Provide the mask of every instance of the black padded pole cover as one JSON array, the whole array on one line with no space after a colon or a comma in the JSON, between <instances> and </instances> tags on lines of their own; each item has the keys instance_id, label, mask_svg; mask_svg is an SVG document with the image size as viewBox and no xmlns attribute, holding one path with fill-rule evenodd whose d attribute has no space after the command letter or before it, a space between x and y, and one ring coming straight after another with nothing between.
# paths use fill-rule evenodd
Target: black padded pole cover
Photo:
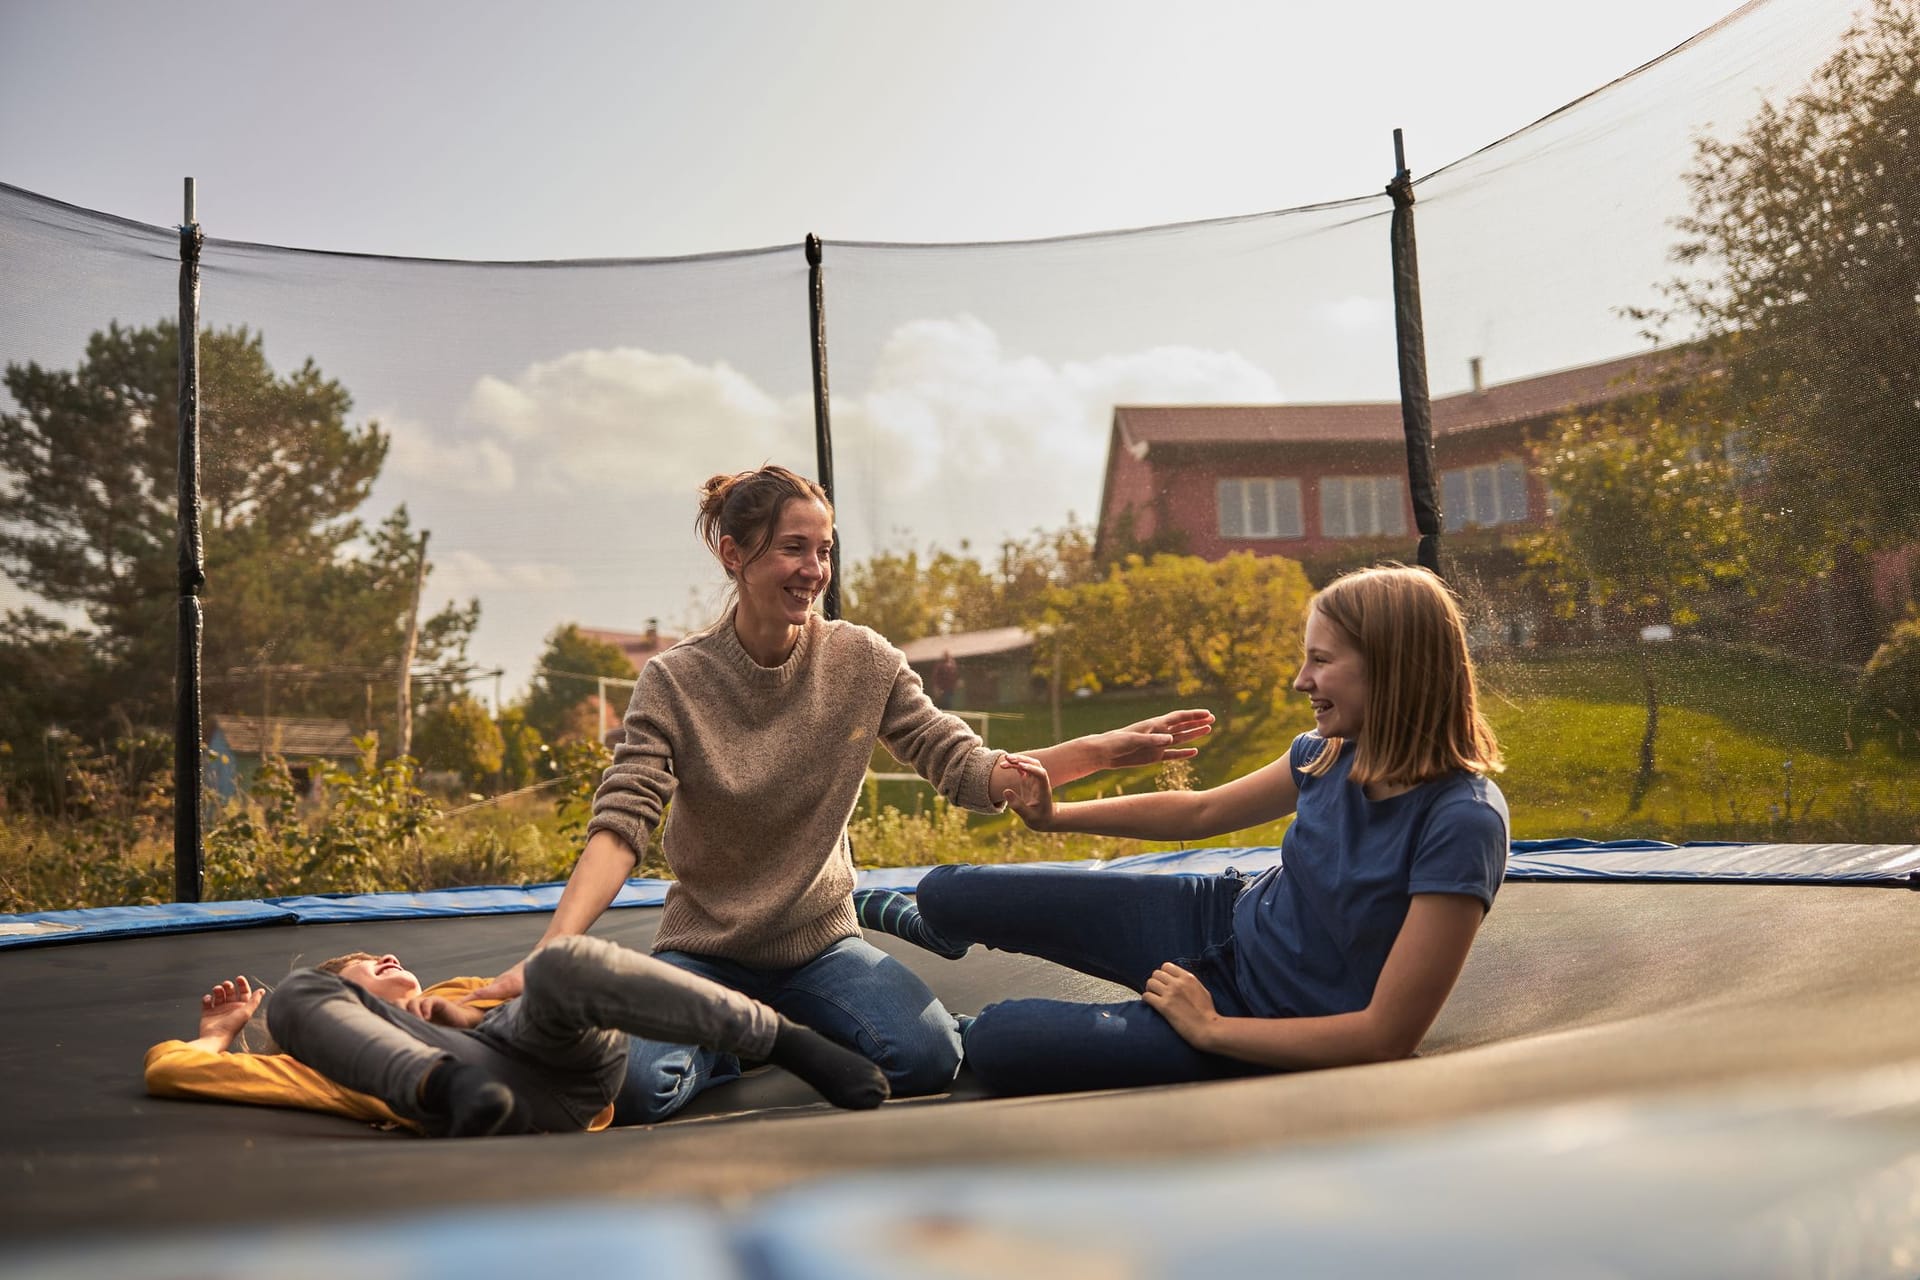
<instances>
[{"instance_id":1,"label":"black padded pole cover","mask_svg":"<svg viewBox=\"0 0 1920 1280\"><path fill-rule=\"evenodd\" d=\"M1419 541L1416 562L1438 575L1442 515L1434 480L1433 447L1413 209L1415 199L1410 173L1405 166L1400 130L1394 130L1397 172L1386 189L1394 204L1390 233L1399 377L1410 496Z\"/></svg>"}]
</instances>

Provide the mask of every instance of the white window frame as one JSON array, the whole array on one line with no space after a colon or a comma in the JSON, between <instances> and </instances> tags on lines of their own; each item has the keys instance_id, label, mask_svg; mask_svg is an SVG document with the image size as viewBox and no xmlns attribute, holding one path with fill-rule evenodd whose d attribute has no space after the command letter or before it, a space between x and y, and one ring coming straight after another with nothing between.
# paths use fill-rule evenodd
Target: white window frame
<instances>
[{"instance_id":1,"label":"white window frame","mask_svg":"<svg viewBox=\"0 0 1920 1280\"><path fill-rule=\"evenodd\" d=\"M1491 527L1525 522L1531 518L1531 501L1528 491L1526 464L1520 457L1508 456L1493 461L1444 470L1441 477L1445 530L1449 532L1476 527Z\"/></svg>"},{"instance_id":2,"label":"white window frame","mask_svg":"<svg viewBox=\"0 0 1920 1280\"><path fill-rule=\"evenodd\" d=\"M1293 477L1221 477L1216 482L1217 527L1221 537L1238 540L1297 540L1305 537L1300 480ZM1237 516L1237 528L1229 519L1230 514Z\"/></svg>"},{"instance_id":3,"label":"white window frame","mask_svg":"<svg viewBox=\"0 0 1920 1280\"><path fill-rule=\"evenodd\" d=\"M1330 538L1352 538L1405 535L1406 525L1403 488L1398 475L1322 476L1318 482L1322 536Z\"/></svg>"}]
</instances>

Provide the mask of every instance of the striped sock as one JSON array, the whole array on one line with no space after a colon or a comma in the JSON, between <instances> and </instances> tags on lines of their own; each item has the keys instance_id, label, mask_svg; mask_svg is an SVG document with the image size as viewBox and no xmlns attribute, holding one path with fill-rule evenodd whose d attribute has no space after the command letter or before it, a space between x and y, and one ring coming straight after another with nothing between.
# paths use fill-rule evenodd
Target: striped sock
<instances>
[{"instance_id":1,"label":"striped sock","mask_svg":"<svg viewBox=\"0 0 1920 1280\"><path fill-rule=\"evenodd\" d=\"M884 889L868 889L854 891L853 899L859 921L863 928L888 933L949 959L960 959L971 944L950 942L927 924L913 899L906 894Z\"/></svg>"}]
</instances>

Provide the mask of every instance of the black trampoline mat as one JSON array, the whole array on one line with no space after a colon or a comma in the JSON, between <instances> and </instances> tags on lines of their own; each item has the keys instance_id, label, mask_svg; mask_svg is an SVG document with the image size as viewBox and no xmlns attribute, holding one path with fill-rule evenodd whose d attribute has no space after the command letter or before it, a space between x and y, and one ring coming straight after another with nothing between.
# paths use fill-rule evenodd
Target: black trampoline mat
<instances>
[{"instance_id":1,"label":"black trampoline mat","mask_svg":"<svg viewBox=\"0 0 1920 1280\"><path fill-rule=\"evenodd\" d=\"M692 1197L730 1203L820 1176L891 1168L1149 1162L1419 1127L1482 1113L1560 1102L1810 1078L1828 1072L1920 1060L1920 893L1874 887L1510 883L1419 1058L1406 1062L1161 1089L1034 1099L982 1099L964 1073L946 1098L891 1102L878 1113L835 1113L785 1073L767 1069L707 1093L672 1123L600 1133L437 1143L318 1113L147 1098L141 1083L142 1054L153 1042L193 1036L200 991L235 972L273 981L293 966L351 950L395 951L425 980L497 972L521 957L543 929L545 916L499 916L244 929L17 949L3 955L8 1031L0 1055L0 1225L8 1238L84 1238L203 1221L209 1208L258 1223L406 1213L428 1207L612 1197ZM1032 959L979 950L954 963L877 936L874 940L918 970L956 1013L1022 994L1109 1000L1119 989ZM594 932L643 949L651 941L658 910L611 911Z\"/></svg>"}]
</instances>

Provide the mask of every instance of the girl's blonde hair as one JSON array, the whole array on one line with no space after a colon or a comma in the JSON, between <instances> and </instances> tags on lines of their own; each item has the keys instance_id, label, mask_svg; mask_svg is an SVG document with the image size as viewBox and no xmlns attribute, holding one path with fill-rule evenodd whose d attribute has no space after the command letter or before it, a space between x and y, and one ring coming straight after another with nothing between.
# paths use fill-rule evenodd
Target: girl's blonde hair
<instances>
[{"instance_id":1,"label":"girl's blonde hair","mask_svg":"<svg viewBox=\"0 0 1920 1280\"><path fill-rule=\"evenodd\" d=\"M1497 739L1478 708L1476 680L1461 613L1451 592L1440 579L1425 569L1395 564L1352 571L1336 579L1315 596L1310 607L1341 631L1359 653L1367 680L1368 698L1350 777L1357 784L1415 785L1457 771L1488 774L1504 768ZM1318 776L1330 770L1345 744L1336 737L1306 766L1305 772Z\"/></svg>"}]
</instances>

